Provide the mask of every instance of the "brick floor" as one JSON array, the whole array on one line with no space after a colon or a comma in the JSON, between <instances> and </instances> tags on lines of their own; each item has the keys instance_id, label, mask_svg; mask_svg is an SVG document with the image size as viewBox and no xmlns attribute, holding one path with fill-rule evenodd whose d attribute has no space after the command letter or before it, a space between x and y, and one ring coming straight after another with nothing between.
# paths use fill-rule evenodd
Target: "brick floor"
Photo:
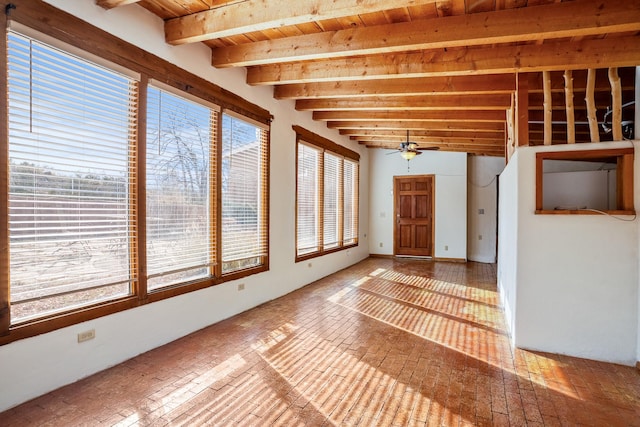
<instances>
[{"instance_id":1,"label":"brick floor","mask_svg":"<svg viewBox=\"0 0 640 427\"><path fill-rule=\"evenodd\" d=\"M634 368L550 354L510 349L496 287L495 265L471 263L466 264L409 260L369 259L286 296L236 316L0 414L1 426L151 425L328 426L475 426L560 426L579 425L602 426L640 426L640 375Z\"/></svg>"}]
</instances>

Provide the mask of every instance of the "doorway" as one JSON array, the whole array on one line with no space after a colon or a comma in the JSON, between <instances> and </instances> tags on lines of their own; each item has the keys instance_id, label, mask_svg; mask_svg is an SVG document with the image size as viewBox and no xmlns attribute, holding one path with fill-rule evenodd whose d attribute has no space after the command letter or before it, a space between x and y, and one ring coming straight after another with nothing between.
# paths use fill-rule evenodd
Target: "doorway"
<instances>
[{"instance_id":1,"label":"doorway","mask_svg":"<svg viewBox=\"0 0 640 427\"><path fill-rule=\"evenodd\" d=\"M421 175L419 176L406 176L394 177L394 215L395 219L394 234L394 255L407 256L429 257L433 256L434 224L434 175Z\"/></svg>"}]
</instances>

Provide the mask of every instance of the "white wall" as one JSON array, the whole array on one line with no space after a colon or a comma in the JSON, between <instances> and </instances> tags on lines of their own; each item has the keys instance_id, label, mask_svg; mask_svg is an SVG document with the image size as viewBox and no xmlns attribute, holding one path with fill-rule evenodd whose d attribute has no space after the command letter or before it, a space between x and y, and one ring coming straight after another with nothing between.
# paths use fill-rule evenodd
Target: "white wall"
<instances>
[{"instance_id":1,"label":"white wall","mask_svg":"<svg viewBox=\"0 0 640 427\"><path fill-rule=\"evenodd\" d=\"M575 150L576 146L565 145L549 147L520 147L503 174L515 171L517 175L517 193L505 192L501 206L516 205L515 239L507 237L501 238L500 259L501 289L517 291L510 328L515 331L513 339L517 347L563 354L625 364L634 364L637 354L638 320L638 221L628 216L624 217L627 221L603 215L535 215L535 153L539 151L556 151ZM630 142L581 145L580 149L628 147ZM515 281L512 272L510 253L517 253ZM640 194L636 178L634 200L639 201ZM508 214L501 209L500 221L513 221L502 216ZM640 165L637 155L635 166L637 178Z\"/></svg>"},{"instance_id":2,"label":"white wall","mask_svg":"<svg viewBox=\"0 0 640 427\"><path fill-rule=\"evenodd\" d=\"M615 209L615 204L610 209L609 204L610 197L609 194L609 171L575 171L571 172L545 173L543 177L543 183L544 193L542 209L546 210L563 209L567 210L588 208L602 210Z\"/></svg>"},{"instance_id":3,"label":"white wall","mask_svg":"<svg viewBox=\"0 0 640 427\"><path fill-rule=\"evenodd\" d=\"M466 259L467 243L467 217L467 153L436 152L428 151L410 161L410 171L407 171L407 162L398 154L387 155L391 150L373 149L369 152L370 176L369 234L370 253L388 255L393 255L393 229L394 223L393 176L399 176L435 174L435 225L434 258L445 258Z\"/></svg>"},{"instance_id":4,"label":"white wall","mask_svg":"<svg viewBox=\"0 0 640 427\"><path fill-rule=\"evenodd\" d=\"M321 123L312 121L310 113L295 112L293 101L274 101L271 88L250 87L245 84L245 70L216 70L210 66L210 50L202 45L191 45L174 47L164 44L163 22L137 5L125 6L107 11L86 0L51 0L50 3L75 15L86 21L215 83L267 109L275 116L271 130L270 271L242 279L246 286L242 294L237 291L237 282L231 282L101 318L31 338L0 346L0 411L89 375L223 319L285 294L367 257L369 248L366 236L368 228L368 150L354 144L334 131L329 130ZM291 124L297 124L359 152L361 156L360 171L360 246L311 260L311 264L294 262L295 230L295 135ZM96 339L80 344L76 343L76 333L91 328L96 330Z\"/></svg>"},{"instance_id":5,"label":"white wall","mask_svg":"<svg viewBox=\"0 0 640 427\"><path fill-rule=\"evenodd\" d=\"M498 181L497 177L505 167L505 159L500 157L468 156L468 225L467 248L468 259L472 261L491 263L496 262L497 205L498 193Z\"/></svg>"},{"instance_id":6,"label":"white wall","mask_svg":"<svg viewBox=\"0 0 640 427\"><path fill-rule=\"evenodd\" d=\"M514 345L516 334L515 326L516 314L516 292L518 257L517 247L518 239L518 183L518 161L519 149L513 155L501 174L499 181L499 205L498 209L499 217L498 225L499 229L497 281L498 289L501 301L503 307L512 345Z\"/></svg>"}]
</instances>

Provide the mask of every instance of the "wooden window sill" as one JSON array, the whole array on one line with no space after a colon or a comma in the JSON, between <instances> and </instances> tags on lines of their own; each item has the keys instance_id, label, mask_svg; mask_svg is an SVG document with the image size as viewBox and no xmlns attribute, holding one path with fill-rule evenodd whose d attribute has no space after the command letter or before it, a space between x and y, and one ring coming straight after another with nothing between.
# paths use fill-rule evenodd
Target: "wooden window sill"
<instances>
[{"instance_id":1,"label":"wooden window sill","mask_svg":"<svg viewBox=\"0 0 640 427\"><path fill-rule=\"evenodd\" d=\"M631 216L636 215L635 210L605 210L601 211L585 209L571 210L557 209L559 210L536 210L534 214L547 215L615 215L619 216L626 215Z\"/></svg>"}]
</instances>

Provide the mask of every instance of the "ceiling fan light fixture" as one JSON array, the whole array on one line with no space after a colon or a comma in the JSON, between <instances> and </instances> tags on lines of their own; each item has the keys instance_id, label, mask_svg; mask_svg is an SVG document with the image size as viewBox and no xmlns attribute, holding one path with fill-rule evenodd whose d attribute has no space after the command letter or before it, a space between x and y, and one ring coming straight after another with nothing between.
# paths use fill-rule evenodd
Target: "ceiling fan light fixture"
<instances>
[{"instance_id":1,"label":"ceiling fan light fixture","mask_svg":"<svg viewBox=\"0 0 640 427\"><path fill-rule=\"evenodd\" d=\"M417 152L412 150L410 151L404 151L399 154L402 156L403 160L404 159L408 161L414 158L417 154Z\"/></svg>"}]
</instances>

